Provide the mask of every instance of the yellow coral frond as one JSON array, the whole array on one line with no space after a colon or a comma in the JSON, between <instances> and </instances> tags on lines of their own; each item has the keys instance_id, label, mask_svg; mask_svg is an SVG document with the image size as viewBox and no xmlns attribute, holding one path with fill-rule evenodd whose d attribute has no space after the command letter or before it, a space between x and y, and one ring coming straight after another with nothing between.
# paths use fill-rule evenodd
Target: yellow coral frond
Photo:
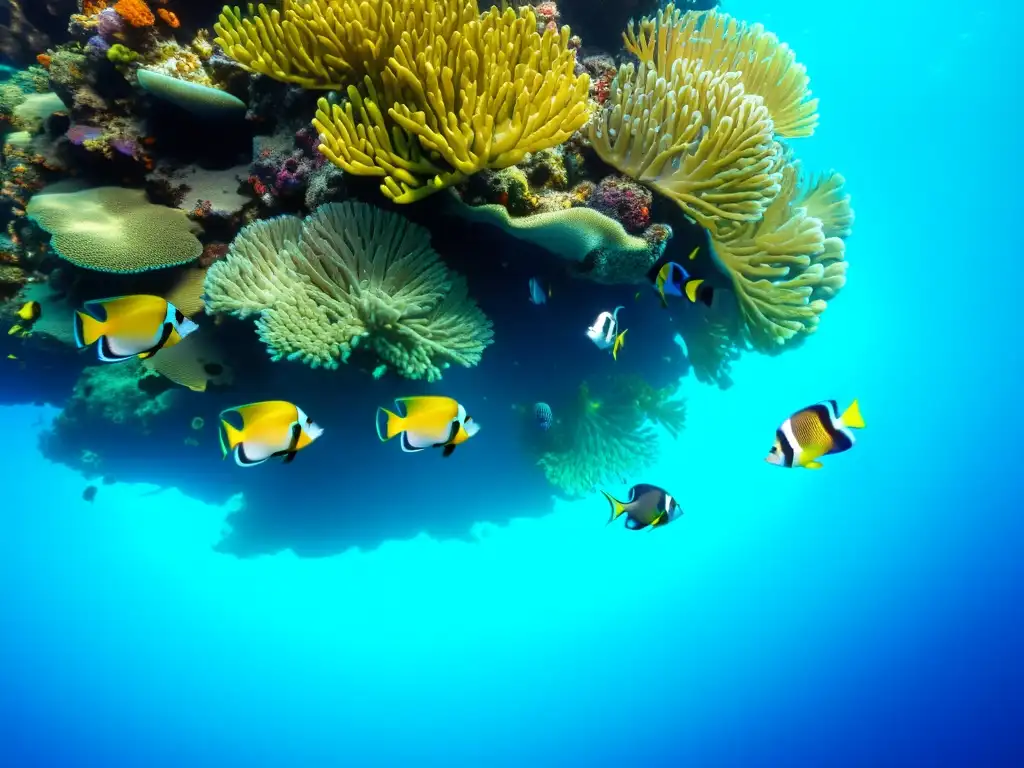
<instances>
[{"instance_id":1,"label":"yellow coral frond","mask_svg":"<svg viewBox=\"0 0 1024 768\"><path fill-rule=\"evenodd\" d=\"M683 12L670 3L654 18L646 18L628 28L623 37L627 48L641 60L652 63L662 75L669 71L674 61L681 59L697 60L713 72L737 72L747 93L762 97L772 119L776 135L789 138L811 136L818 122L817 99L811 96L806 68L796 61L795 52L760 24L749 25L721 12Z\"/></svg>"},{"instance_id":2,"label":"yellow coral frond","mask_svg":"<svg viewBox=\"0 0 1024 768\"><path fill-rule=\"evenodd\" d=\"M711 71L698 61L676 60L667 76L660 76L652 64L643 62L638 69L626 64L619 70L602 114L591 123L590 134L596 152L611 166L675 200L691 218L712 230L719 220L739 222L758 220L779 191L780 146L772 139L772 122L760 98L746 94L737 74Z\"/></svg>"}]
</instances>

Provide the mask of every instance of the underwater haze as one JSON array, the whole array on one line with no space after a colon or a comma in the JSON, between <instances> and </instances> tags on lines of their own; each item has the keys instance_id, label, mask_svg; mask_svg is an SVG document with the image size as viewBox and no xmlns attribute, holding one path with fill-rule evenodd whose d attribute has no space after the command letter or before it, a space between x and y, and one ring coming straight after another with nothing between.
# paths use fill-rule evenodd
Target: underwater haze
<instances>
[{"instance_id":1,"label":"underwater haze","mask_svg":"<svg viewBox=\"0 0 1024 768\"><path fill-rule=\"evenodd\" d=\"M379 446L363 413L310 447L332 463L331 481L302 491L300 515L391 516L415 502L441 516L449 509L479 521L467 538L423 534L318 557L303 557L286 547L244 558L217 551L235 502L213 505L173 488L119 481L82 500L83 476L43 457L35 445L58 411L43 405L0 405L6 445L0 543L0 766L400 766L831 766L1024 766L1024 499L1021 335L1017 290L1020 142L1022 75L1018 3L725 1L723 11L765 25L797 51L821 100L821 126L798 149L810 168L842 168L856 208L849 285L811 340L779 357L745 355L734 367L735 386L725 392L684 377L688 426L638 481L664 486L680 501L684 515L663 529L633 532L606 522L609 507L601 495L520 509L506 488L521 461L486 429L448 459ZM821 471L782 470L763 461L778 425L799 406L834 398L843 408L856 397L867 422L851 452L825 457ZM289 513L289 467L236 468L212 450L206 483L278 477L283 515ZM392 483L366 488L358 470L360 451L373 449L393 465ZM453 395L464 401L494 395L464 376Z\"/></svg>"}]
</instances>

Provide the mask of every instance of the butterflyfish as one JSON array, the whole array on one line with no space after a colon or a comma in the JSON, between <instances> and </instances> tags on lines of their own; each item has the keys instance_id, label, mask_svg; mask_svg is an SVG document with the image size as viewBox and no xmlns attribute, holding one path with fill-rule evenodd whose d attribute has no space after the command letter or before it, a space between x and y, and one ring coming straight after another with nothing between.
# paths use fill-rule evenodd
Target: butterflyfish
<instances>
[{"instance_id":1,"label":"butterflyfish","mask_svg":"<svg viewBox=\"0 0 1024 768\"><path fill-rule=\"evenodd\" d=\"M143 359L151 357L161 349L174 346L199 327L173 305L161 297L148 295L132 295L86 302L82 311L75 312L74 335L77 346L83 348L98 343L98 359L105 362L116 362L136 357Z\"/></svg>"},{"instance_id":2,"label":"butterflyfish","mask_svg":"<svg viewBox=\"0 0 1024 768\"><path fill-rule=\"evenodd\" d=\"M830 400L803 409L793 414L777 429L774 443L766 458L767 462L776 466L818 469L823 466L818 460L823 456L847 451L856 443L851 429L863 429L865 424L856 399L840 416L836 401Z\"/></svg>"},{"instance_id":3,"label":"butterflyfish","mask_svg":"<svg viewBox=\"0 0 1024 768\"><path fill-rule=\"evenodd\" d=\"M655 278L655 287L660 296L663 306L668 307L666 295L686 298L695 303L699 301L709 307L713 304L714 290L701 279L691 279L689 274L685 268L676 262L667 262L659 270ZM688 256L690 260L694 259L699 247Z\"/></svg>"},{"instance_id":4,"label":"butterflyfish","mask_svg":"<svg viewBox=\"0 0 1024 768\"><path fill-rule=\"evenodd\" d=\"M612 312L604 311L599 313L593 324L587 329L586 334L599 349L612 351L613 359L617 359L618 350L622 347L626 330L619 331L619 326L617 318L618 314L624 307L619 306Z\"/></svg>"},{"instance_id":5,"label":"butterflyfish","mask_svg":"<svg viewBox=\"0 0 1024 768\"><path fill-rule=\"evenodd\" d=\"M631 530L640 530L646 528L656 528L667 524L682 515L682 509L676 499L660 487L648 484L638 484L630 488L628 499L624 503L602 490L611 507L609 524L624 514L626 516L625 527Z\"/></svg>"},{"instance_id":6,"label":"butterflyfish","mask_svg":"<svg viewBox=\"0 0 1024 768\"><path fill-rule=\"evenodd\" d=\"M434 447L443 449L443 456L450 456L456 446L464 442L477 433L480 427L467 413L464 407L454 399L442 396L420 396L395 399L396 407L402 414L393 412L381 407L377 409L376 428L379 439L384 442L400 435L402 451L411 453Z\"/></svg>"},{"instance_id":7,"label":"butterflyfish","mask_svg":"<svg viewBox=\"0 0 1024 768\"><path fill-rule=\"evenodd\" d=\"M324 430L312 421L298 406L286 401L265 401L228 409L220 414L220 438L223 455L233 454L237 465L245 467L258 465L273 457L283 457L285 463L290 463L298 452L319 438ZM235 414L241 420L241 427L237 428L224 418L229 414Z\"/></svg>"}]
</instances>

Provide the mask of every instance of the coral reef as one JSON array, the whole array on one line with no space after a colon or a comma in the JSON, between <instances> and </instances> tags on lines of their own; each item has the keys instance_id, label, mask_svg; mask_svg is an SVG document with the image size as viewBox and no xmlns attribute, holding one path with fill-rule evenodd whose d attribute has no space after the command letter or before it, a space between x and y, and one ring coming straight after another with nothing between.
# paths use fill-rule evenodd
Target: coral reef
<instances>
[{"instance_id":1,"label":"coral reef","mask_svg":"<svg viewBox=\"0 0 1024 768\"><path fill-rule=\"evenodd\" d=\"M323 204L337 199L344 187L344 174L317 150L318 138L312 125L307 123L297 128L289 124L282 125L272 136L258 136L254 138L252 167L248 182L264 208L264 212L269 214L281 211L313 210Z\"/></svg>"},{"instance_id":2,"label":"coral reef","mask_svg":"<svg viewBox=\"0 0 1024 768\"><path fill-rule=\"evenodd\" d=\"M492 339L491 323L469 297L465 280L449 271L430 247L428 232L396 215L357 202L324 205L303 221L294 217L280 217L250 225L237 236L227 256L210 267L206 280L207 309L212 312L230 312L242 317L258 313L257 329L273 358L299 360L312 366L333 368L346 361L355 349L372 353L379 362L377 377L390 368L408 379L438 380L448 365L474 366Z\"/></svg>"},{"instance_id":3,"label":"coral reef","mask_svg":"<svg viewBox=\"0 0 1024 768\"><path fill-rule=\"evenodd\" d=\"M655 426L661 424L675 438L685 424L685 402L674 396L675 387L658 391L636 376L617 376L608 379L605 396L596 396L586 382L580 386L574 403L563 419L557 419L549 430L538 437L536 430L531 430L534 446L542 451L538 464L551 484L570 497L585 496L602 484L623 481L625 477L642 471L655 461L661 447Z\"/></svg>"},{"instance_id":4,"label":"coral reef","mask_svg":"<svg viewBox=\"0 0 1024 768\"><path fill-rule=\"evenodd\" d=\"M115 187L102 187L69 193L44 193L33 196L27 208L27 216L52 235L52 245L57 254L71 263L88 269L124 273L139 272L187 263L198 258L202 252L202 245L192 232L192 224L183 213L174 209L149 203L144 191Z\"/></svg>"},{"instance_id":5,"label":"coral reef","mask_svg":"<svg viewBox=\"0 0 1024 768\"><path fill-rule=\"evenodd\" d=\"M587 122L589 77L575 74L575 53L569 46L569 29L537 31L537 19L531 8L479 11L475 0L378 0L357 5L331 0L313 0L307 3L286 3L282 13L261 6L252 20L227 7L215 28L224 51L250 70L310 88L346 89L348 100L343 106L321 98L314 123L321 136L320 150L336 165L353 174L382 177L381 192L397 202L413 202L486 168L501 168L516 164L528 153L561 144Z\"/></svg>"}]
</instances>

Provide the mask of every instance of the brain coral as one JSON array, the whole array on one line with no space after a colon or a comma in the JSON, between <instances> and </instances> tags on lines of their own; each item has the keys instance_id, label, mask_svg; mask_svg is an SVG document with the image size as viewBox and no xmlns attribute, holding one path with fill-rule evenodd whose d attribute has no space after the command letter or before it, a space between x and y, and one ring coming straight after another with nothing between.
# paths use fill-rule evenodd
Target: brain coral
<instances>
[{"instance_id":1,"label":"brain coral","mask_svg":"<svg viewBox=\"0 0 1024 768\"><path fill-rule=\"evenodd\" d=\"M120 273L133 273L183 264L195 260L202 253L202 245L192 232L192 225L183 211L149 203L143 190L114 187L103 187L75 192L39 194L31 199L26 210L27 215L52 236L52 246L61 257L77 266L93 270Z\"/></svg>"},{"instance_id":2,"label":"brain coral","mask_svg":"<svg viewBox=\"0 0 1024 768\"><path fill-rule=\"evenodd\" d=\"M464 279L449 271L429 245L429 232L400 216L359 203L324 204L303 222L292 216L257 222L245 228L236 238L227 256L210 268L205 281L207 311L227 311L242 317L258 313L257 329L274 359L300 360L314 367L337 368L357 347L372 352L383 365L378 374L388 366L409 379L438 380L451 362L468 367L476 364L492 338L491 322L469 297Z\"/></svg>"}]
</instances>

